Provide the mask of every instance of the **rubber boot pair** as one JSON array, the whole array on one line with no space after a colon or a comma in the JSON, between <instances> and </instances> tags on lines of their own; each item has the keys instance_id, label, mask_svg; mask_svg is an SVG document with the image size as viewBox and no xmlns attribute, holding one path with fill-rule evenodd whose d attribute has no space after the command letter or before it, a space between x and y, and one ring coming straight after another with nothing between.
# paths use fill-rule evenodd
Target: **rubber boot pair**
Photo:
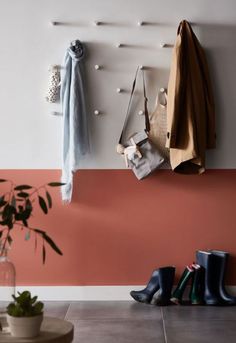
<instances>
[{"instance_id":1,"label":"rubber boot pair","mask_svg":"<svg viewBox=\"0 0 236 343\"><path fill-rule=\"evenodd\" d=\"M225 274L229 257L229 253L223 251L211 250L209 251L197 251L196 253L197 263L203 267L204 273L204 300L207 305L236 305L236 297L232 296L228 294L225 288Z\"/></svg>"},{"instance_id":2,"label":"rubber boot pair","mask_svg":"<svg viewBox=\"0 0 236 343\"><path fill-rule=\"evenodd\" d=\"M200 265L193 263L185 268L185 269L171 298L171 302L175 304L181 304L186 287L190 280L191 280L191 288L189 294L189 299L191 304L194 305L199 305L203 303L203 279L202 281L203 275L203 271Z\"/></svg>"},{"instance_id":3,"label":"rubber boot pair","mask_svg":"<svg viewBox=\"0 0 236 343\"><path fill-rule=\"evenodd\" d=\"M139 302L150 304L150 303L156 305L165 306L170 304L171 293L174 281L175 271L175 267L171 266L163 267L153 271L152 275L147 285L143 290L139 291L131 291L130 294L133 299Z\"/></svg>"}]
</instances>

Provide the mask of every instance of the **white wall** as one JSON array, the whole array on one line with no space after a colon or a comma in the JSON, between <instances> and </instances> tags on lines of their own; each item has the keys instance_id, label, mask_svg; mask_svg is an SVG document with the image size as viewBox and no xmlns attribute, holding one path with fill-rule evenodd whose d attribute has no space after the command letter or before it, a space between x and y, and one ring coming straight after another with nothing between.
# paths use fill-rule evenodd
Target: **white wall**
<instances>
[{"instance_id":1,"label":"white wall","mask_svg":"<svg viewBox=\"0 0 236 343\"><path fill-rule=\"evenodd\" d=\"M45 97L48 81L48 67L52 64L61 64L65 50L71 41L77 38L86 43L89 54L87 61L88 79L89 113L93 152L89 159L83 162L83 168L124 168L123 160L114 152L123 122L128 100L128 94L116 94L117 87L129 90L136 67L139 63L151 68L147 73L150 103L148 108L152 109L157 91L159 87L167 86L168 75L171 57L171 49L159 49L160 42L174 43L177 26L181 19L186 19L195 24L194 29L203 45L206 47L215 90L217 109L217 124L218 142L217 149L208 154L208 167L219 168L236 168L235 150L236 98L235 84L236 76L236 4L235 0L125 0L114 1L106 0L0 0L0 102L1 106L0 117L0 168L21 169L60 168L61 126L61 118L52 116L51 112L60 110L59 105L46 104ZM139 27L135 24L140 20L156 23L156 25ZM92 25L93 20L102 20L111 24L97 27ZM49 25L51 20L63 21L65 25L53 27ZM118 49L113 46L118 42L132 45L129 47ZM94 108L105 112L99 118L93 115ZM102 64L105 68L99 72L94 69L95 64ZM142 117L137 117L141 124Z\"/></svg>"}]
</instances>

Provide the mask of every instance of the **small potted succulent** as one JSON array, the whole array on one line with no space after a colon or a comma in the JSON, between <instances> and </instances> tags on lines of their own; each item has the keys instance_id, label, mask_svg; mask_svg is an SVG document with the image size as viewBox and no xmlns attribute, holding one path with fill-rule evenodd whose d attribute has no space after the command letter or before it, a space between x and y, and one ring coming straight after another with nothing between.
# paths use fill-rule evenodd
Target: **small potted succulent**
<instances>
[{"instance_id":1,"label":"small potted succulent","mask_svg":"<svg viewBox=\"0 0 236 343\"><path fill-rule=\"evenodd\" d=\"M12 296L15 302L10 303L7 307L7 320L10 330L11 335L15 337L24 338L30 338L38 336L42 322L43 318L43 311L44 305L41 301L37 301L38 297L37 296L31 297L31 293L28 291L23 291L22 293L18 292L19 296Z\"/></svg>"}]
</instances>

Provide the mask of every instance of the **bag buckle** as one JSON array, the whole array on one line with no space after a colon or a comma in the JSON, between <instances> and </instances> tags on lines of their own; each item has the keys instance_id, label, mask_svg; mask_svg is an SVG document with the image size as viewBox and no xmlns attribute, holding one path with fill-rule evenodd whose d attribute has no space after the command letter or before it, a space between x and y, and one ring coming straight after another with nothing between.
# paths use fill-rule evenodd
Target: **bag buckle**
<instances>
[{"instance_id":1,"label":"bag buckle","mask_svg":"<svg viewBox=\"0 0 236 343\"><path fill-rule=\"evenodd\" d=\"M124 150L124 154L126 166L128 169L129 165L128 161L132 161L136 158L134 157L142 158L142 155L139 148L135 142L134 141L132 137L130 140L132 144L132 145L125 148Z\"/></svg>"}]
</instances>

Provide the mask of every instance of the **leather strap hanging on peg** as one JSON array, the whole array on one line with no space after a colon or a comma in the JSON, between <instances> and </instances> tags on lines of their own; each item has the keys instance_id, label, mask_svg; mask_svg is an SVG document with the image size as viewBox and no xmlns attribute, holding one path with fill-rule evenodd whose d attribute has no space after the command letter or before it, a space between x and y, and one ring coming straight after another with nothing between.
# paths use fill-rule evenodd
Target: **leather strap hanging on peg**
<instances>
[{"instance_id":1,"label":"leather strap hanging on peg","mask_svg":"<svg viewBox=\"0 0 236 343\"><path fill-rule=\"evenodd\" d=\"M139 66L136 71L135 77L132 86L131 94L130 97L127 111L122 131L120 136L118 146L117 144L116 149L117 153L121 154L125 154L125 150L128 151L122 143L125 130L128 123L129 116L130 114L130 110L134 92L136 87L136 83L139 70L143 71L142 72L143 86L143 98L144 102L143 107L144 105L145 125L145 129L146 133L149 133L150 129L150 124L148 111L147 104L148 100L146 95L146 91L144 74L144 70L139 67L141 66ZM129 150L133 150L134 148L132 147L133 148Z\"/></svg>"}]
</instances>

